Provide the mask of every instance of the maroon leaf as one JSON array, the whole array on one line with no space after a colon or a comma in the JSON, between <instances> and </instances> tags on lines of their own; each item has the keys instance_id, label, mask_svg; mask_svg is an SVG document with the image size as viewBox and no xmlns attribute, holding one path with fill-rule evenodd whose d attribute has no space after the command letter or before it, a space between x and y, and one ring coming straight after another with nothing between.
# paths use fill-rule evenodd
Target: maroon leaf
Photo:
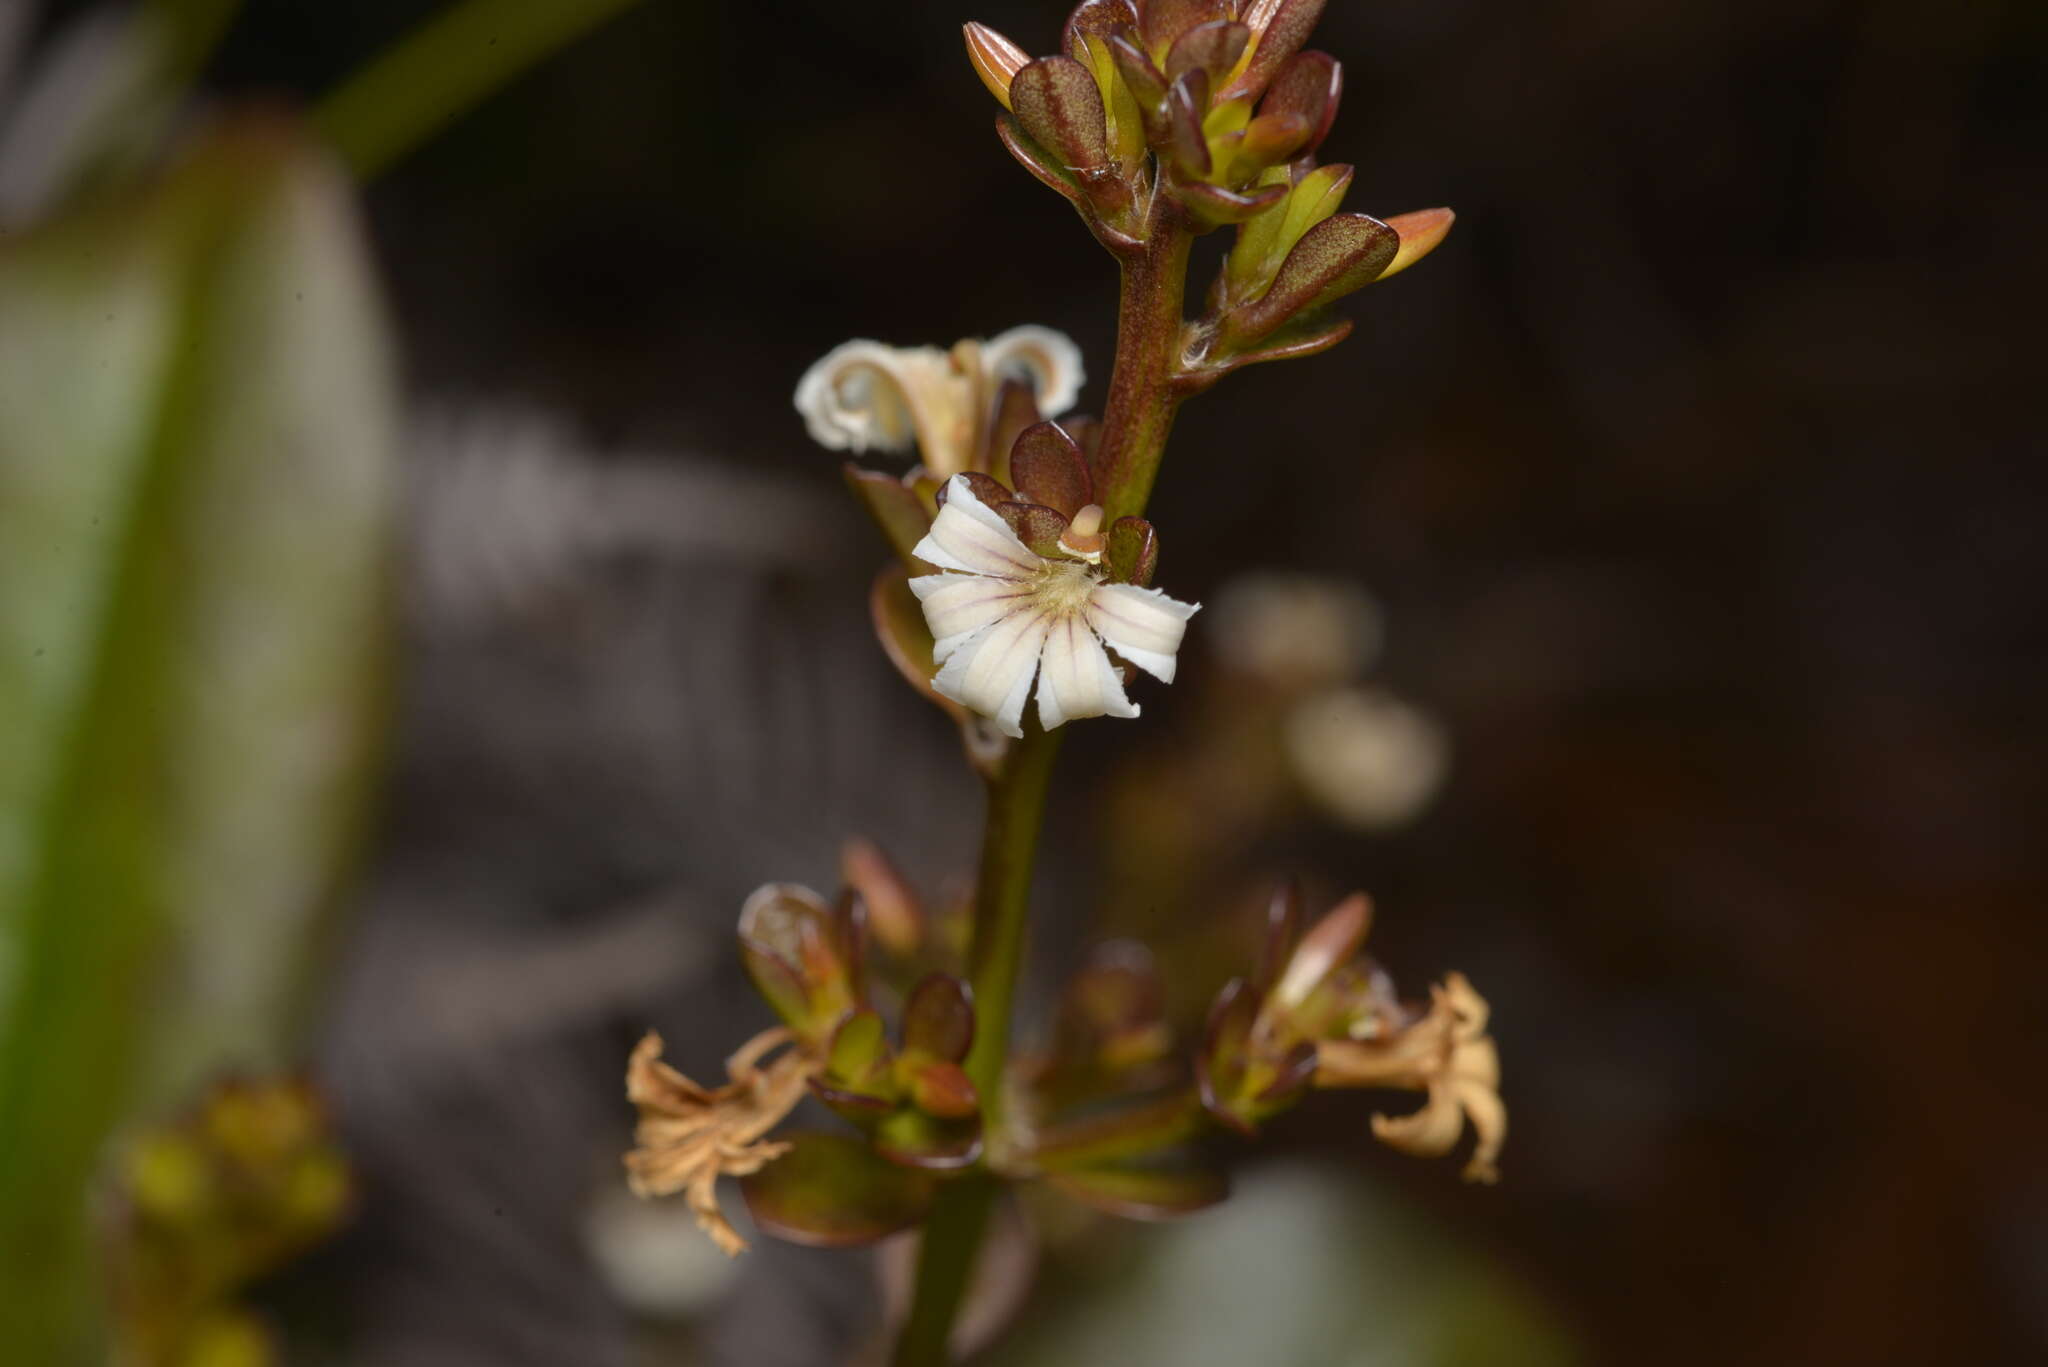
<instances>
[{"instance_id":1,"label":"maroon leaf","mask_svg":"<svg viewBox=\"0 0 2048 1367\"><path fill-rule=\"evenodd\" d=\"M908 586L906 573L902 565L890 564L878 573L870 592L871 620L883 652L907 683L957 721L965 723L969 715L959 705L938 695L930 686L938 667L933 658L934 643L920 604Z\"/></svg>"},{"instance_id":2,"label":"maroon leaf","mask_svg":"<svg viewBox=\"0 0 2048 1367\"><path fill-rule=\"evenodd\" d=\"M1147 45L1154 48L1173 43L1195 27L1227 18L1229 7L1228 0L1148 0L1143 7L1142 33Z\"/></svg>"},{"instance_id":3,"label":"maroon leaf","mask_svg":"<svg viewBox=\"0 0 2048 1367\"><path fill-rule=\"evenodd\" d=\"M903 1042L906 1049L921 1051L941 1060L956 1063L965 1057L972 1043L976 1024L970 989L964 981L950 974L934 972L921 979L907 996L903 1010Z\"/></svg>"},{"instance_id":4,"label":"maroon leaf","mask_svg":"<svg viewBox=\"0 0 2048 1367\"><path fill-rule=\"evenodd\" d=\"M910 1083L910 1094L914 1105L927 1115L946 1120L960 1120L976 1115L979 1110L978 1093L972 1082L956 1062L938 1061L915 1068Z\"/></svg>"},{"instance_id":5,"label":"maroon leaf","mask_svg":"<svg viewBox=\"0 0 2048 1367\"><path fill-rule=\"evenodd\" d=\"M1141 108L1149 114L1156 114L1165 100L1169 82L1142 47L1123 34L1113 34L1108 39L1110 51L1122 78Z\"/></svg>"},{"instance_id":6,"label":"maroon leaf","mask_svg":"<svg viewBox=\"0 0 2048 1367\"><path fill-rule=\"evenodd\" d=\"M1010 460L1013 485L1023 500L1051 508L1068 518L1092 500L1092 484L1086 461L1078 444L1057 422L1041 422L1020 433L1012 448Z\"/></svg>"},{"instance_id":7,"label":"maroon leaf","mask_svg":"<svg viewBox=\"0 0 2048 1367\"><path fill-rule=\"evenodd\" d=\"M1309 229L1296 244L1261 297L1228 313L1222 322L1226 339L1233 344L1260 340L1296 316L1321 307L1373 281L1390 265L1399 249L1399 234L1383 222L1358 213L1338 213Z\"/></svg>"},{"instance_id":8,"label":"maroon leaf","mask_svg":"<svg viewBox=\"0 0 2048 1367\"><path fill-rule=\"evenodd\" d=\"M1207 106L1208 84L1206 74L1198 68L1182 73L1170 86L1166 102L1165 114L1173 162L1184 176L1198 182L1211 173L1212 161L1203 128L1203 116Z\"/></svg>"},{"instance_id":9,"label":"maroon leaf","mask_svg":"<svg viewBox=\"0 0 2048 1367\"><path fill-rule=\"evenodd\" d=\"M1080 60L1085 49L1082 39L1085 34L1107 38L1121 31L1135 29L1139 22L1136 5L1130 0L1085 0L1071 11L1063 30L1063 49Z\"/></svg>"},{"instance_id":10,"label":"maroon leaf","mask_svg":"<svg viewBox=\"0 0 2048 1367\"><path fill-rule=\"evenodd\" d=\"M1293 114L1303 118L1309 126L1310 134L1304 150L1312 152L1320 146L1326 136L1338 109L1342 86L1342 66L1330 55L1317 51L1305 51L1296 54L1278 73L1260 105L1261 115Z\"/></svg>"},{"instance_id":11,"label":"maroon leaf","mask_svg":"<svg viewBox=\"0 0 2048 1367\"><path fill-rule=\"evenodd\" d=\"M742 1193L754 1221L769 1234L800 1244L837 1247L872 1243L920 1222L929 1208L935 1184L926 1175L886 1161L855 1137L801 1131L788 1137L792 1149L756 1173L741 1180Z\"/></svg>"},{"instance_id":12,"label":"maroon leaf","mask_svg":"<svg viewBox=\"0 0 2048 1367\"><path fill-rule=\"evenodd\" d=\"M1059 555L1058 544L1070 521L1054 509L1042 505L1012 501L996 505L995 511L1001 515L1021 541L1036 554L1046 559Z\"/></svg>"},{"instance_id":13,"label":"maroon leaf","mask_svg":"<svg viewBox=\"0 0 2048 1367\"><path fill-rule=\"evenodd\" d=\"M1264 91L1287 61L1302 48L1324 9L1324 0L1283 0L1272 18L1257 36L1254 54L1244 70L1218 98L1256 97Z\"/></svg>"},{"instance_id":14,"label":"maroon leaf","mask_svg":"<svg viewBox=\"0 0 2048 1367\"><path fill-rule=\"evenodd\" d=\"M953 477L964 480L977 499L987 507L993 508L1012 499L1011 490L995 480L993 476L977 471L966 471ZM937 497L938 507L943 507L951 484L951 479L939 486Z\"/></svg>"},{"instance_id":15,"label":"maroon leaf","mask_svg":"<svg viewBox=\"0 0 2048 1367\"><path fill-rule=\"evenodd\" d=\"M1246 126L1232 172L1240 178L1250 178L1267 167L1291 158L1304 147L1312 131L1309 120L1294 112L1261 113Z\"/></svg>"},{"instance_id":16,"label":"maroon leaf","mask_svg":"<svg viewBox=\"0 0 2048 1367\"><path fill-rule=\"evenodd\" d=\"M1289 187L1281 185L1265 186L1242 193L1202 182L1175 178L1172 188L1184 205L1210 226L1244 222L1267 210L1286 196Z\"/></svg>"},{"instance_id":17,"label":"maroon leaf","mask_svg":"<svg viewBox=\"0 0 2048 1367\"><path fill-rule=\"evenodd\" d=\"M1242 55L1250 36L1250 30L1243 24L1224 20L1216 20L1197 25L1187 30L1176 39L1167 55L1164 72L1169 82L1187 71L1199 69L1206 74L1211 89L1228 75Z\"/></svg>"},{"instance_id":18,"label":"maroon leaf","mask_svg":"<svg viewBox=\"0 0 2048 1367\"><path fill-rule=\"evenodd\" d=\"M899 478L885 473L863 469L849 462L844 467L845 478L899 558L913 570L924 572L928 567L913 557L912 549L929 530L929 520L916 493Z\"/></svg>"},{"instance_id":19,"label":"maroon leaf","mask_svg":"<svg viewBox=\"0 0 2048 1367\"><path fill-rule=\"evenodd\" d=\"M1010 85L1011 104L1017 119L1032 139L1063 159L1066 167L1085 174L1105 167L1109 161L1105 113L1098 87L1087 68L1068 56L1053 56L1035 60L1018 72Z\"/></svg>"},{"instance_id":20,"label":"maroon leaf","mask_svg":"<svg viewBox=\"0 0 2048 1367\"><path fill-rule=\"evenodd\" d=\"M1014 488L1010 470L1010 451L1022 431L1041 420L1033 384L1025 379L1007 377L1002 380L994 402L981 465L1001 484Z\"/></svg>"},{"instance_id":21,"label":"maroon leaf","mask_svg":"<svg viewBox=\"0 0 2048 1367\"><path fill-rule=\"evenodd\" d=\"M1159 550L1156 531L1148 521L1134 517L1122 517L1113 524L1108 535L1104 558L1109 578L1113 581L1149 586L1156 570Z\"/></svg>"},{"instance_id":22,"label":"maroon leaf","mask_svg":"<svg viewBox=\"0 0 2048 1367\"><path fill-rule=\"evenodd\" d=\"M999 139L1014 158L1044 184L1058 192L1078 207L1087 205L1087 196L1079 179L1047 149L1042 147L1025 132L1017 119L1009 114L999 114L996 123Z\"/></svg>"}]
</instances>

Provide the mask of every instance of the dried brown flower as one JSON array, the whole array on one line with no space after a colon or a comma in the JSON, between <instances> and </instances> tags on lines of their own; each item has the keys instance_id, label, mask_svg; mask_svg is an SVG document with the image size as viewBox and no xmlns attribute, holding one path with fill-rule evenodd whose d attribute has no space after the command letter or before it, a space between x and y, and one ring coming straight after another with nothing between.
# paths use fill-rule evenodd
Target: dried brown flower
<instances>
[{"instance_id":1,"label":"dried brown flower","mask_svg":"<svg viewBox=\"0 0 2048 1367\"><path fill-rule=\"evenodd\" d=\"M634 1049L627 1072L627 1097L640 1111L635 1148L624 1157L632 1190L643 1198L683 1193L700 1227L728 1255L735 1256L748 1246L722 1213L714 1191L718 1176L749 1176L784 1154L790 1145L764 1138L800 1101L819 1062L803 1049L789 1048L764 1064L763 1059L794 1040L791 1030L777 1026L750 1039L726 1061L730 1083L715 1089L704 1088L659 1059L664 1047L661 1037L651 1030Z\"/></svg>"},{"instance_id":2,"label":"dried brown flower","mask_svg":"<svg viewBox=\"0 0 2048 1367\"><path fill-rule=\"evenodd\" d=\"M1394 1147L1419 1156L1438 1156L1454 1146L1468 1121L1476 1135L1476 1149L1462 1172L1467 1180L1491 1183L1499 1178L1496 1161L1506 1136L1507 1114L1499 1094L1499 1063L1495 1042L1485 1033L1489 1006L1462 975L1455 972L1433 989L1430 1010L1411 1024L1378 1040L1331 1039L1317 1041L1315 1084L1324 1087L1389 1087L1424 1091L1428 1098L1419 1110L1403 1116L1376 1115L1372 1120L1375 1136Z\"/></svg>"}]
</instances>

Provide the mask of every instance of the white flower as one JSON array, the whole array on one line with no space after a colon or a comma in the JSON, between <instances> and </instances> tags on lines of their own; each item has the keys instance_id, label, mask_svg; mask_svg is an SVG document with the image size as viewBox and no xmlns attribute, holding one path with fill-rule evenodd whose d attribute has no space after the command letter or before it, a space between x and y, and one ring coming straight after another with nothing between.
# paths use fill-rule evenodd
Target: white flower
<instances>
[{"instance_id":1,"label":"white flower","mask_svg":"<svg viewBox=\"0 0 2048 1367\"><path fill-rule=\"evenodd\" d=\"M936 692L994 720L1001 732L1018 738L1024 704L1036 676L1040 723L1049 730L1075 718L1103 715L1135 717L1140 709L1129 700L1103 646L1164 682L1171 682L1186 622L1199 607L1135 585L1103 582L1100 570L1083 559L1041 557L1022 542L1004 519L976 497L969 481L957 476L948 482L945 505L913 554L949 573L912 578L909 585L921 601L941 668L932 682ZM1078 511L1073 530L1085 536L1098 530L1101 511L1091 507Z\"/></svg>"},{"instance_id":2,"label":"white flower","mask_svg":"<svg viewBox=\"0 0 2048 1367\"><path fill-rule=\"evenodd\" d=\"M1079 348L1061 332L1026 324L986 341L964 340L946 352L934 347L894 348L870 340L847 341L822 358L802 376L794 400L813 438L830 449L860 452L873 448L900 452L915 444L927 469L940 480L972 467L1001 381L1012 377L1030 382L1042 417L1055 417L1072 407L1084 378Z\"/></svg>"}]
</instances>

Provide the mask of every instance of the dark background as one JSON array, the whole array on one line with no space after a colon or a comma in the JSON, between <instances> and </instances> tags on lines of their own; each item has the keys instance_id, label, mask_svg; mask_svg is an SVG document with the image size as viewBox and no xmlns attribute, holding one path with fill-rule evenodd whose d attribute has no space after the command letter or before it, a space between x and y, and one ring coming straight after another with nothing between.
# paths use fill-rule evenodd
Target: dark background
<instances>
[{"instance_id":1,"label":"dark background","mask_svg":"<svg viewBox=\"0 0 2048 1367\"><path fill-rule=\"evenodd\" d=\"M1532 1286L1598 1362L2020 1362L2048 1352L2048 1148L2043 1148L2042 699L2041 304L2048 9L2019 0L1910 3L1334 0L1315 43L1345 62L1345 104L1322 156L1359 166L1348 207L1384 214L1449 203L1459 226L1427 265L1350 303L1359 330L1333 354L1237 376L1184 413L1155 501L1169 591L1199 599L1247 561L1355 579L1387 609L1386 680L1447 727L1456 755L1447 789L1418 823L1371 839L1313 832L1253 852L1379 896L1378 950L1409 985L1461 966L1493 999L1515 1125L1499 1189L1472 1189L1362 1139L1369 1103L1334 1100L1286 1123L1276 1142L1364 1163ZM1092 363L1083 408L1099 405L1112 340L1113 266L1070 213L1003 155L957 34L969 17L1050 52L1063 8L1053 3L717 4L648 0L470 116L366 191L414 393L545 410L580 450L654 453L792 491L753 555L600 554L481 622L414 607L396 769L324 1060L369 1190L362 1227L321 1265L387 1362L622 1362L625 1320L580 1256L579 1210L626 1137L616 1075L635 1031L658 1022L694 1070L766 1020L738 985L723 932L747 887L770 878L829 883L837 838L867 828L934 882L968 867L976 815L938 722L899 690L861 635L861 583L878 554L788 404L801 369L847 336L942 344L1032 321L1070 331ZM205 75L216 95L315 97L431 9L408 0L254 0ZM1149 691L1143 724L1078 728L1041 898L1047 968L1069 963L1099 842L1085 794L1195 693ZM704 1339L723 1362L769 1361L743 1318L757 1277ZM414 524L416 564L451 522L489 540L435 484ZM848 1300L821 1264L766 1252L782 1282ZM590 965L657 964L626 987Z\"/></svg>"}]
</instances>

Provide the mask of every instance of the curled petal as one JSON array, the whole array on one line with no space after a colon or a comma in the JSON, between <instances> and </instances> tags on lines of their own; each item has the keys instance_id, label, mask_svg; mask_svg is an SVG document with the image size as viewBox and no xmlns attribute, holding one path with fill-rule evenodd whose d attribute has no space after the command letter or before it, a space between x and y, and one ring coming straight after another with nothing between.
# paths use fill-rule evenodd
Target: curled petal
<instances>
[{"instance_id":1,"label":"curled petal","mask_svg":"<svg viewBox=\"0 0 2048 1367\"><path fill-rule=\"evenodd\" d=\"M835 348L808 369L796 388L795 403L814 439L830 449L860 452L872 449L903 451L917 445L934 468L959 468L942 464L948 454L971 434L974 416L968 409L969 387L948 353L929 347L893 348L871 340L852 340Z\"/></svg>"},{"instance_id":2,"label":"curled petal","mask_svg":"<svg viewBox=\"0 0 2048 1367\"><path fill-rule=\"evenodd\" d=\"M1041 676L1038 687L1038 705L1041 724L1047 730L1055 729L1067 720L1105 715L1135 718L1141 709L1130 702L1100 642L1087 626L1070 615L1052 626L1043 647Z\"/></svg>"},{"instance_id":3,"label":"curled petal","mask_svg":"<svg viewBox=\"0 0 2048 1367\"><path fill-rule=\"evenodd\" d=\"M1080 349L1068 336L1054 329L1036 325L1022 325L1002 333L983 344L983 363L991 379L1026 378L1034 389L1040 414L1050 419L1070 410L1078 397L1085 376Z\"/></svg>"},{"instance_id":4,"label":"curled petal","mask_svg":"<svg viewBox=\"0 0 2048 1367\"><path fill-rule=\"evenodd\" d=\"M1000 516L977 497L969 480L956 475L948 483L945 502L934 521L930 532L914 549L914 556L940 568L1013 579L1032 573L1040 563Z\"/></svg>"},{"instance_id":5,"label":"curled petal","mask_svg":"<svg viewBox=\"0 0 2048 1367\"><path fill-rule=\"evenodd\" d=\"M1186 622L1200 606L1173 599L1159 591L1130 584L1101 584L1092 592L1086 610L1087 624L1120 655L1163 682L1171 682L1175 673L1175 656L1184 634Z\"/></svg>"}]
</instances>

